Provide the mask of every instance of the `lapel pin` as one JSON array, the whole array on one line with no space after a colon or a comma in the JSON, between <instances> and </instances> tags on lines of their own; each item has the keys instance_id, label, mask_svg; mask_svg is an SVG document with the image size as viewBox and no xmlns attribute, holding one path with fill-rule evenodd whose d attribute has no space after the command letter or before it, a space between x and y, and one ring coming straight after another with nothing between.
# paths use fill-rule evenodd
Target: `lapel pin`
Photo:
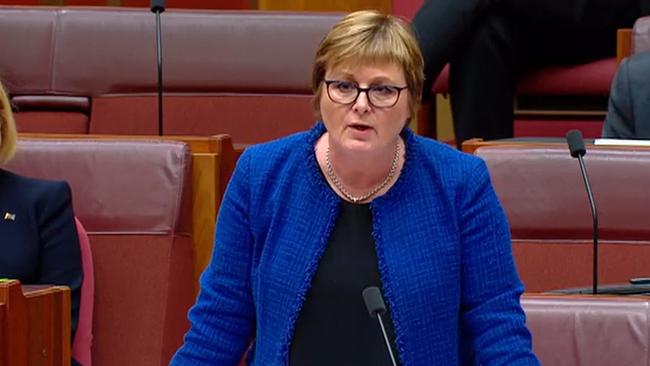
<instances>
[{"instance_id":1,"label":"lapel pin","mask_svg":"<svg viewBox=\"0 0 650 366\"><path fill-rule=\"evenodd\" d=\"M15 221L16 217L16 214L10 213L11 212L6 212L4 215L4 220L7 221Z\"/></svg>"}]
</instances>

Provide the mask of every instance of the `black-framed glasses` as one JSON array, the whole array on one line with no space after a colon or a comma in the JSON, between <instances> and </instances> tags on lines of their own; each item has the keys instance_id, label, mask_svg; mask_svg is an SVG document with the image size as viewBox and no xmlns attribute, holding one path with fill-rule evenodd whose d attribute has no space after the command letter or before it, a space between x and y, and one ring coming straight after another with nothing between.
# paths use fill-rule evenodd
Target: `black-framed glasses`
<instances>
[{"instance_id":1,"label":"black-framed glasses","mask_svg":"<svg viewBox=\"0 0 650 366\"><path fill-rule=\"evenodd\" d=\"M354 104L361 93L365 92L369 102L372 106L380 108L390 108L397 104L402 90L408 89L407 85L403 87L391 85L375 85L365 88L361 88L355 83L350 81L332 80L324 80L326 87L328 96L332 102L340 104Z\"/></svg>"}]
</instances>

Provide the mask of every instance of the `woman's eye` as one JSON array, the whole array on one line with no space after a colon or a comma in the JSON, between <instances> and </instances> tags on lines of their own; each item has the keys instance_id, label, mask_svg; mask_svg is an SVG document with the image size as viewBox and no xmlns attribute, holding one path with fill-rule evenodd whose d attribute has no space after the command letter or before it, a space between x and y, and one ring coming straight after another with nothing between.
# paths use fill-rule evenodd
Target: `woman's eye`
<instances>
[{"instance_id":1,"label":"woman's eye","mask_svg":"<svg viewBox=\"0 0 650 366\"><path fill-rule=\"evenodd\" d=\"M377 86L373 87L374 94L375 93L379 95L390 95L394 93L395 92L394 88L393 88L389 86Z\"/></svg>"},{"instance_id":2,"label":"woman's eye","mask_svg":"<svg viewBox=\"0 0 650 366\"><path fill-rule=\"evenodd\" d=\"M338 89L343 92L350 92L355 90L356 88L353 83L345 82L341 82L337 84L337 89Z\"/></svg>"}]
</instances>

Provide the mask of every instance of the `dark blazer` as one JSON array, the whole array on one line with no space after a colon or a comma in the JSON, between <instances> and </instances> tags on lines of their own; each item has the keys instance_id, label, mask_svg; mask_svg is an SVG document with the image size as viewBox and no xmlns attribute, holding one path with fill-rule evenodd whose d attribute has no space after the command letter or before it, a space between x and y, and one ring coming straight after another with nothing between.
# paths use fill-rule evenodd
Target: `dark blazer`
<instances>
[{"instance_id":1,"label":"dark blazer","mask_svg":"<svg viewBox=\"0 0 650 366\"><path fill-rule=\"evenodd\" d=\"M83 276L80 249L73 213L70 188L67 183L34 179L20 176L0 168L0 277L17 279L26 284L49 284L70 286L71 292L72 318L72 331L74 335L78 318L81 285Z\"/></svg>"},{"instance_id":2,"label":"dark blazer","mask_svg":"<svg viewBox=\"0 0 650 366\"><path fill-rule=\"evenodd\" d=\"M611 88L607 115L603 128L602 136L606 138L637 139L650 139L650 50L633 56L623 60L618 69Z\"/></svg>"}]
</instances>

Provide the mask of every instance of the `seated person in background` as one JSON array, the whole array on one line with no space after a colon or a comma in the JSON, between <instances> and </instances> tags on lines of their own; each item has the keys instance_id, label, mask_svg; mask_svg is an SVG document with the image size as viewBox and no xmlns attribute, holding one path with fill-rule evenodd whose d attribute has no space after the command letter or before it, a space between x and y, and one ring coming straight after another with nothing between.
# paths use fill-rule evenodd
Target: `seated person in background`
<instances>
[{"instance_id":1,"label":"seated person in background","mask_svg":"<svg viewBox=\"0 0 650 366\"><path fill-rule=\"evenodd\" d=\"M608 109L602 133L602 138L635 139L650 139L650 50L624 59L619 66L611 88Z\"/></svg>"},{"instance_id":2,"label":"seated person in background","mask_svg":"<svg viewBox=\"0 0 650 366\"><path fill-rule=\"evenodd\" d=\"M24 284L47 284L68 286L71 290L72 326L73 339L76 328L80 301L80 292L83 276L80 249L73 213L70 188L67 183L41 180L20 176L0 168L0 277L20 280ZM17 136L15 124L7 94L0 84L0 167L12 157L15 149Z\"/></svg>"},{"instance_id":3,"label":"seated person in background","mask_svg":"<svg viewBox=\"0 0 650 366\"><path fill-rule=\"evenodd\" d=\"M482 138L487 140L512 137L514 132L514 100L517 78L522 74L545 66L577 64L616 56L616 28L629 28L639 16L650 13L650 0L425 0L424 4L413 19L413 25L424 54L426 70L425 94L430 91L432 84L445 64L450 61L450 98L455 135L458 146L465 140L473 138Z\"/></svg>"},{"instance_id":4,"label":"seated person in background","mask_svg":"<svg viewBox=\"0 0 650 366\"><path fill-rule=\"evenodd\" d=\"M508 225L482 160L413 133L407 126L419 107L423 80L423 60L416 41L405 21L373 11L351 12L331 28L317 49L312 74L315 108L321 119L311 130L246 149L237 166L220 208L212 262L201 277L201 293L189 315L192 325L171 365L236 365L249 345L248 360L255 365L326 366L339 365L392 365L377 320L369 316L361 292L372 285L383 290L388 311L384 315L390 341L399 364L418 366L466 364L471 358L482 365L540 365L531 349L531 338L519 300L523 289L513 259Z\"/></svg>"}]
</instances>

